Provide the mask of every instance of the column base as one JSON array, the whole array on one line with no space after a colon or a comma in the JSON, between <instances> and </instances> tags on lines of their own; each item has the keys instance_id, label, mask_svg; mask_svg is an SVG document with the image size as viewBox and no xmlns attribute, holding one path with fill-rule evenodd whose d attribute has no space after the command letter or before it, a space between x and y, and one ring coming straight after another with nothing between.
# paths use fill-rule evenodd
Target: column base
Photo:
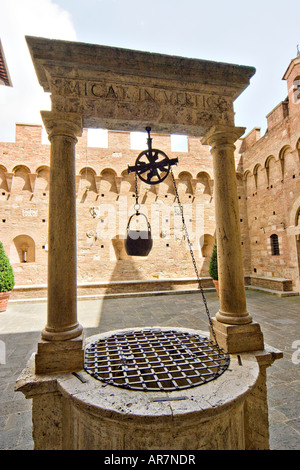
<instances>
[{"instance_id":1,"label":"column base","mask_svg":"<svg viewBox=\"0 0 300 470\"><path fill-rule=\"evenodd\" d=\"M226 313L219 310L219 311L216 315L216 320L221 323L235 325L249 324L252 323L252 319L251 314L250 316L248 312L244 312L243 314L239 314L239 316L234 316L231 314L226 314Z\"/></svg>"},{"instance_id":2,"label":"column base","mask_svg":"<svg viewBox=\"0 0 300 470\"><path fill-rule=\"evenodd\" d=\"M37 351L35 355L35 374L41 374L57 372L71 372L81 370L83 369L84 361L84 340L83 335L70 340L60 341L52 341L40 340L38 344Z\"/></svg>"},{"instance_id":3,"label":"column base","mask_svg":"<svg viewBox=\"0 0 300 470\"><path fill-rule=\"evenodd\" d=\"M264 350L264 337L259 324L255 322L239 325L232 325L219 322L216 318L212 318L212 322L217 341L220 347L229 353L237 353L255 351ZM210 337L213 341L214 338L210 330Z\"/></svg>"},{"instance_id":4,"label":"column base","mask_svg":"<svg viewBox=\"0 0 300 470\"><path fill-rule=\"evenodd\" d=\"M83 331L83 329L82 325L77 322L73 325L69 325L65 328L60 330L57 328L52 328L48 326L47 325L41 333L41 336L42 340L51 341L64 341L74 339L81 336Z\"/></svg>"}]
</instances>

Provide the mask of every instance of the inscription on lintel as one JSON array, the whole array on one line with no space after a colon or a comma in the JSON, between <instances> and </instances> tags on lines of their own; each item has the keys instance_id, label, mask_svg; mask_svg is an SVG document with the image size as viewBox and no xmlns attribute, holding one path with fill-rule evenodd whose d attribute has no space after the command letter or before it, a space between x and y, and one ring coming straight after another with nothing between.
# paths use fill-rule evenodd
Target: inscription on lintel
<instances>
[{"instance_id":1,"label":"inscription on lintel","mask_svg":"<svg viewBox=\"0 0 300 470\"><path fill-rule=\"evenodd\" d=\"M184 91L145 86L114 83L113 82L76 80L72 79L57 78L52 80L51 90L52 94L62 96L66 98L73 98L107 100L121 102L129 102L133 103L150 102L165 106L171 105L172 106L193 108L205 110L212 110L221 113L231 110L231 102L220 94L214 93L201 93L190 91Z\"/></svg>"}]
</instances>

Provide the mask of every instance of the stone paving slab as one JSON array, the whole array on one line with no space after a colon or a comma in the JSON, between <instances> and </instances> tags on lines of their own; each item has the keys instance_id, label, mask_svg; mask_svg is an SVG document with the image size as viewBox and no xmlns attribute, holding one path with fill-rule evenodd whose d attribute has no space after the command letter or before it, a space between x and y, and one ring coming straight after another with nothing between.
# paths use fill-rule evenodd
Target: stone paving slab
<instances>
[{"instance_id":1,"label":"stone paving slab","mask_svg":"<svg viewBox=\"0 0 300 470\"><path fill-rule=\"evenodd\" d=\"M288 297L280 298L256 291L247 291L247 301L248 309L256 322L260 323L267 344L283 351L284 357L276 362L268 370L268 393L270 432L270 448L274 450L300 450L300 362L300 336L300 297ZM0 313L0 374L0 450L33 450L31 414L31 400L26 400L23 394L14 392L15 381L23 369L32 353L36 351L36 345L40 337L40 332L46 324L46 302L42 303L10 303L6 312ZM78 319L85 329L85 335L89 336L115 329L150 326L185 327L208 331L208 322L200 293L160 296L145 296L138 298L87 300L78 302ZM207 292L206 297L212 317L218 311L219 301L215 292Z\"/></svg>"}]
</instances>

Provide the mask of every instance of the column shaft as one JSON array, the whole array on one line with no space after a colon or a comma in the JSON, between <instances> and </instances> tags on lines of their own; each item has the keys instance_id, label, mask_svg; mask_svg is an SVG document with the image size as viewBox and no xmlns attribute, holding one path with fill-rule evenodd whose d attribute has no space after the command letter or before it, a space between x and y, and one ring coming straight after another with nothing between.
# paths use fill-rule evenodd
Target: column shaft
<instances>
[{"instance_id":1,"label":"column shaft","mask_svg":"<svg viewBox=\"0 0 300 470\"><path fill-rule=\"evenodd\" d=\"M252 322L252 317L247 311L242 250L241 245L240 222L237 191L234 152L235 148L234 143L244 132L244 128L220 126L212 128L204 138L201 143L211 145L211 153L213 157L214 177L214 192L216 223L216 233L218 261L219 294L220 308L213 321L214 330L219 344L229 352L237 352L263 349L263 337L258 324Z\"/></svg>"},{"instance_id":2,"label":"column shaft","mask_svg":"<svg viewBox=\"0 0 300 470\"><path fill-rule=\"evenodd\" d=\"M78 139L63 135L51 135L50 192L49 198L48 265L48 310L47 324L42 334L43 339L66 339L78 336L77 305L77 288L76 211L75 159L75 145Z\"/></svg>"},{"instance_id":3,"label":"column shaft","mask_svg":"<svg viewBox=\"0 0 300 470\"><path fill-rule=\"evenodd\" d=\"M77 319L77 260L76 237L76 186L75 149L77 138L82 133L81 117L73 114L46 112L41 112L48 134L51 145L49 209L48 244L48 287L47 310L47 323L41 334L41 338L35 358L36 373L42 373L82 369L84 356L82 328Z\"/></svg>"}]
</instances>

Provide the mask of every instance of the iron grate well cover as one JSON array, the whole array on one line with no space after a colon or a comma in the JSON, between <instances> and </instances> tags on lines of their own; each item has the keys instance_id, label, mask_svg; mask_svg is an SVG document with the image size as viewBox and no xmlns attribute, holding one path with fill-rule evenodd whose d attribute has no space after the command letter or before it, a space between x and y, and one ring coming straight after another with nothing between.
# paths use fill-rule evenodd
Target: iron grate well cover
<instances>
[{"instance_id":1,"label":"iron grate well cover","mask_svg":"<svg viewBox=\"0 0 300 470\"><path fill-rule=\"evenodd\" d=\"M229 354L222 350L213 342L207 338L194 334L174 330L166 331L158 329L145 329L114 334L90 344L85 351L85 362L84 369L95 378L108 384L129 389L141 391L172 391L190 388L206 383L217 378L228 368L230 361Z\"/></svg>"}]
</instances>

